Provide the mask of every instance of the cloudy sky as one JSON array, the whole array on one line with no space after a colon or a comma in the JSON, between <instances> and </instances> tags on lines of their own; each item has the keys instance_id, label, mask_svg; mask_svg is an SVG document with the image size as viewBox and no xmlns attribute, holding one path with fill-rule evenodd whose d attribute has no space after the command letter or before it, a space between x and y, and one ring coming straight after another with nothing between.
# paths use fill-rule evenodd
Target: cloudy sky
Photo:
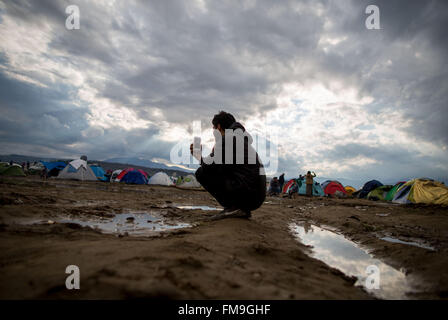
<instances>
[{"instance_id":1,"label":"cloudy sky","mask_svg":"<svg viewBox=\"0 0 448 320\"><path fill-rule=\"evenodd\" d=\"M211 118L220 109L231 112L251 132L278 134L279 170L292 177L305 170L313 170L320 176L365 180L372 178L387 180L424 176L446 180L448 176L448 38L448 1L340 1L254 1L110 1L0 0L0 152L40 156L73 157L86 154L92 159L102 160L117 157L139 157L163 162L169 160L171 148L178 142L192 137L192 122L201 119L204 142L212 143ZM365 28L366 6L374 3L380 10L380 31ZM80 11L80 30L66 29L66 8L76 4Z\"/></svg>"}]
</instances>

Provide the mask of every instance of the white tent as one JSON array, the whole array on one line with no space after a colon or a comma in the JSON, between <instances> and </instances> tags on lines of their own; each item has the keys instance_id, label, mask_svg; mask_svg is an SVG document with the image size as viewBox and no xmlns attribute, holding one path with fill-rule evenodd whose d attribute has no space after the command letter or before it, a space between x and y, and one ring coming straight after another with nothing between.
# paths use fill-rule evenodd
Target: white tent
<instances>
[{"instance_id":1,"label":"white tent","mask_svg":"<svg viewBox=\"0 0 448 320\"><path fill-rule=\"evenodd\" d=\"M34 170L39 171L44 169L45 168L41 162L37 162L35 163L32 165L31 165L29 169L32 170Z\"/></svg>"},{"instance_id":2,"label":"white tent","mask_svg":"<svg viewBox=\"0 0 448 320\"><path fill-rule=\"evenodd\" d=\"M87 162L81 159L77 159L72 161L61 171L57 177L59 179L69 179L85 181L98 181L98 180L91 168L87 164Z\"/></svg>"},{"instance_id":3,"label":"white tent","mask_svg":"<svg viewBox=\"0 0 448 320\"><path fill-rule=\"evenodd\" d=\"M200 184L195 177L196 176L191 175L187 175L177 186L183 188L200 188L201 186Z\"/></svg>"},{"instance_id":4,"label":"white tent","mask_svg":"<svg viewBox=\"0 0 448 320\"><path fill-rule=\"evenodd\" d=\"M169 176L166 173L162 172L158 172L149 179L148 184L157 185L167 185L165 186L173 185L173 183Z\"/></svg>"},{"instance_id":5,"label":"white tent","mask_svg":"<svg viewBox=\"0 0 448 320\"><path fill-rule=\"evenodd\" d=\"M110 178L110 182L121 182L119 181L121 180L117 179L118 175L123 171L119 169L114 171L113 171L111 176Z\"/></svg>"}]
</instances>

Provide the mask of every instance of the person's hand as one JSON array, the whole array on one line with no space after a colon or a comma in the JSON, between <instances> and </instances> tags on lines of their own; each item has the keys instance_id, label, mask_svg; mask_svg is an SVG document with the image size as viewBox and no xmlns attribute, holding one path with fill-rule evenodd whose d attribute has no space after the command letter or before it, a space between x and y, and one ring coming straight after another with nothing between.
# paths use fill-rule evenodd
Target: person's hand
<instances>
[{"instance_id":1,"label":"person's hand","mask_svg":"<svg viewBox=\"0 0 448 320\"><path fill-rule=\"evenodd\" d=\"M199 154L195 154L194 151L193 144L191 144L190 147L190 152L192 156L196 158L200 163L201 161L202 149L202 145L200 145L200 150Z\"/></svg>"}]
</instances>

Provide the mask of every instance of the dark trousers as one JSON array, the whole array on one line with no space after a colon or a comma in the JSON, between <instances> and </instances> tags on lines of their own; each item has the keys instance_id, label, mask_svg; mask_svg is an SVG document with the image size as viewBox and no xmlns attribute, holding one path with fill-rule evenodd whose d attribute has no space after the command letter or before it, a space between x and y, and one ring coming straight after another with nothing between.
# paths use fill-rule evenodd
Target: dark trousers
<instances>
[{"instance_id":1,"label":"dark trousers","mask_svg":"<svg viewBox=\"0 0 448 320\"><path fill-rule=\"evenodd\" d=\"M306 187L306 195L310 197L312 197L313 193L313 185L311 184L307 184Z\"/></svg>"},{"instance_id":2,"label":"dark trousers","mask_svg":"<svg viewBox=\"0 0 448 320\"><path fill-rule=\"evenodd\" d=\"M236 208L248 211L254 210L260 207L264 202L266 195L266 176L260 175L252 179L246 179L254 182L248 183L242 181L241 177L237 178L231 174L223 174L218 170L211 168L204 169L203 167L200 167L195 174L198 181L224 208Z\"/></svg>"}]
</instances>

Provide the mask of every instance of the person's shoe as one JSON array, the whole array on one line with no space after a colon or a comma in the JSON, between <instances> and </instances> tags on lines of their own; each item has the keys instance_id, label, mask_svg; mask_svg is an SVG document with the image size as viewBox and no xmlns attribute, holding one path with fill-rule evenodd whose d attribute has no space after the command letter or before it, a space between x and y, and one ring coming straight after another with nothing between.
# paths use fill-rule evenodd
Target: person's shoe
<instances>
[{"instance_id":1,"label":"person's shoe","mask_svg":"<svg viewBox=\"0 0 448 320\"><path fill-rule=\"evenodd\" d=\"M251 212L249 211L245 211L241 209L235 209L230 211L229 211L222 213L222 212L215 215L211 217L211 220L218 220L228 218L250 218L251 216Z\"/></svg>"},{"instance_id":2,"label":"person's shoe","mask_svg":"<svg viewBox=\"0 0 448 320\"><path fill-rule=\"evenodd\" d=\"M229 212L237 210L239 208L231 207L224 207L224 209L219 212L219 214L223 214Z\"/></svg>"}]
</instances>

